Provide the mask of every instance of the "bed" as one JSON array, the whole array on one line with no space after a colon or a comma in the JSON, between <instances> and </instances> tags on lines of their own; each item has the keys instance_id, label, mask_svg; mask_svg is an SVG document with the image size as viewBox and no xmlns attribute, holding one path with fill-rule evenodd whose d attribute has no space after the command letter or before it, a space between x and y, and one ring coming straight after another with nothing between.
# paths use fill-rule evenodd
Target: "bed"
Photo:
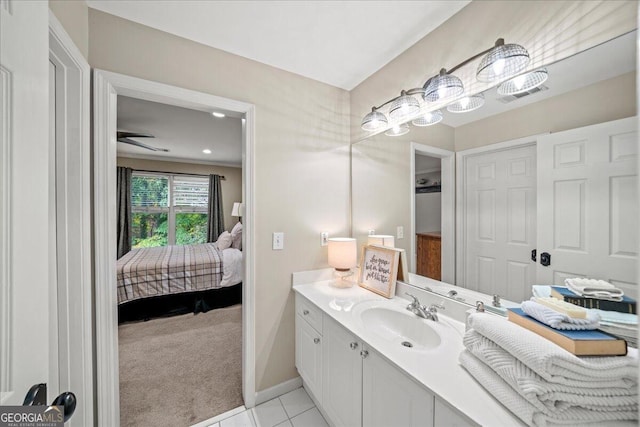
<instances>
[{"instance_id":1,"label":"bed","mask_svg":"<svg viewBox=\"0 0 640 427\"><path fill-rule=\"evenodd\" d=\"M133 249L117 261L117 290L119 310L119 321L143 320L155 317L202 311L232 305L241 302L241 287L243 272L243 258L240 249L230 248L219 250L216 243L195 244Z\"/></svg>"}]
</instances>

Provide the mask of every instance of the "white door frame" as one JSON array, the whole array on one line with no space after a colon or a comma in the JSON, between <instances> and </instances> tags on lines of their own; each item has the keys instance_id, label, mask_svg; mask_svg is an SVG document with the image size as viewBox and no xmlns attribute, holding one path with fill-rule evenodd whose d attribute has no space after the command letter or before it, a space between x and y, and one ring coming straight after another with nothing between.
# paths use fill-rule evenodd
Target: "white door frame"
<instances>
[{"instance_id":1,"label":"white door frame","mask_svg":"<svg viewBox=\"0 0 640 427\"><path fill-rule=\"evenodd\" d=\"M57 188L55 200L57 208L55 250L50 254L51 262L57 269L56 279L52 281L52 291L57 291L57 298L53 298L52 312L57 320L57 334L54 345L58 377L52 391L71 391L77 396L78 405L68 426L89 426L94 424L93 403L93 362L91 274L92 270L91 227L91 217L90 126L90 66L54 15L49 10L49 58L56 68L55 142L49 154L56 157L56 167L55 184ZM56 396L49 396L50 401Z\"/></svg>"},{"instance_id":2,"label":"white door frame","mask_svg":"<svg viewBox=\"0 0 640 427\"><path fill-rule=\"evenodd\" d=\"M460 151L456 152L457 175L456 192L456 204L457 208L456 221L457 238L456 239L456 277L458 286L464 286L465 282L465 275L466 241L465 237L466 225L465 219L466 210L464 201L466 200L466 190L464 185L466 178L465 173L468 159L475 155L501 151L517 148L529 145L536 145L539 137L549 133L543 133L530 136Z\"/></svg>"},{"instance_id":3,"label":"white door frame","mask_svg":"<svg viewBox=\"0 0 640 427\"><path fill-rule=\"evenodd\" d=\"M255 406L255 338L254 245L254 187L255 171L254 154L255 128L255 105L155 82L101 70L94 70L93 76L94 116L94 207L96 342L97 414L98 424L102 426L119 426L118 332L116 278L116 131L117 95L121 95L209 112L218 109L244 114L245 122L245 137L243 143L243 200L245 207L243 218L243 250L245 258L245 270L242 293L243 311L243 352L242 356L243 376L243 397L247 408Z\"/></svg>"},{"instance_id":4,"label":"white door frame","mask_svg":"<svg viewBox=\"0 0 640 427\"><path fill-rule=\"evenodd\" d=\"M442 160L441 179L441 212L441 282L455 284L455 206L455 159L454 152L414 142L411 142L410 155L410 187L411 191L410 204L410 209L412 232L410 238L411 253L409 257L410 271L416 271L416 234L415 195L415 155L420 154L438 158Z\"/></svg>"}]
</instances>

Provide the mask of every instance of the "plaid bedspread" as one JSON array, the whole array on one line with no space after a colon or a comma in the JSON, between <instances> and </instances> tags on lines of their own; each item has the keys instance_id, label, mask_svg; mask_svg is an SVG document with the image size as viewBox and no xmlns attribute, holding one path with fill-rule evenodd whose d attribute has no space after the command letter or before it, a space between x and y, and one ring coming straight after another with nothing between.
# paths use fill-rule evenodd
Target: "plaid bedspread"
<instances>
[{"instance_id":1,"label":"plaid bedspread","mask_svg":"<svg viewBox=\"0 0 640 427\"><path fill-rule=\"evenodd\" d=\"M223 273L222 258L221 253L213 243L204 244L133 249L117 261L117 286L118 304L147 297L196 291L219 288Z\"/></svg>"}]
</instances>

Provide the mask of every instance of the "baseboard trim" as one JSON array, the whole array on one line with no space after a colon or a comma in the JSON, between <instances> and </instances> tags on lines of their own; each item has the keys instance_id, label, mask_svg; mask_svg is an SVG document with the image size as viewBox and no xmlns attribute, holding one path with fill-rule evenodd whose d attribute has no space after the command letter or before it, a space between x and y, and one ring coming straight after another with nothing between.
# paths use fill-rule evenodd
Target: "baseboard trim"
<instances>
[{"instance_id":1,"label":"baseboard trim","mask_svg":"<svg viewBox=\"0 0 640 427\"><path fill-rule=\"evenodd\" d=\"M256 393L256 397L255 401L256 405L266 402L287 393L296 389L302 386L302 380L299 376L297 377Z\"/></svg>"}]
</instances>

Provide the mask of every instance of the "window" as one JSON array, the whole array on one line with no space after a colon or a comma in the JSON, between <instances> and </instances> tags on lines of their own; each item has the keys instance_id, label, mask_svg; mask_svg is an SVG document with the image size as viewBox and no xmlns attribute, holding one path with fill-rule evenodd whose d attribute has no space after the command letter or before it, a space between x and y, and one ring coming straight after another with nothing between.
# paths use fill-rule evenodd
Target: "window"
<instances>
[{"instance_id":1,"label":"window","mask_svg":"<svg viewBox=\"0 0 640 427\"><path fill-rule=\"evenodd\" d=\"M132 209L132 248L172 245L176 244L181 245L201 243L205 243L207 239L208 209L208 178L193 176L134 172L132 176L131 201Z\"/></svg>"}]
</instances>

